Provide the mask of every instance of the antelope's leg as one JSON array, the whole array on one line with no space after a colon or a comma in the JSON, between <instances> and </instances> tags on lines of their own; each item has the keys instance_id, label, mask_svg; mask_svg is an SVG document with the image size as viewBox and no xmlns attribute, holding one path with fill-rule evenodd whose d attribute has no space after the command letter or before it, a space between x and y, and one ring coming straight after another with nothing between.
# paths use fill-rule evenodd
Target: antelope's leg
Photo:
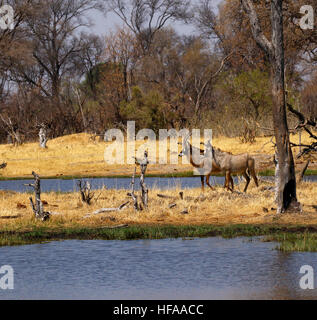
<instances>
[{"instance_id":1,"label":"antelope's leg","mask_svg":"<svg viewBox=\"0 0 317 320\"><path fill-rule=\"evenodd\" d=\"M234 182L232 177L230 174L230 180L232 192L234 189Z\"/></svg>"},{"instance_id":2,"label":"antelope's leg","mask_svg":"<svg viewBox=\"0 0 317 320\"><path fill-rule=\"evenodd\" d=\"M210 188L210 189L214 191L215 189L215 188L211 186L209 182L210 176L211 175L207 175L206 178L206 186L207 184Z\"/></svg>"},{"instance_id":3,"label":"antelope's leg","mask_svg":"<svg viewBox=\"0 0 317 320\"><path fill-rule=\"evenodd\" d=\"M227 188L227 173L225 173L225 178L224 189Z\"/></svg>"},{"instance_id":4,"label":"antelope's leg","mask_svg":"<svg viewBox=\"0 0 317 320\"><path fill-rule=\"evenodd\" d=\"M244 171L243 175L246 180L246 185L244 191L245 193L247 191L249 184L251 180L251 179L247 173L245 172Z\"/></svg>"},{"instance_id":5,"label":"antelope's leg","mask_svg":"<svg viewBox=\"0 0 317 320\"><path fill-rule=\"evenodd\" d=\"M202 192L204 192L204 177L202 174L201 178L202 190Z\"/></svg>"},{"instance_id":6,"label":"antelope's leg","mask_svg":"<svg viewBox=\"0 0 317 320\"><path fill-rule=\"evenodd\" d=\"M254 169L252 169L251 172L251 174L257 187L259 186L258 179L257 177Z\"/></svg>"},{"instance_id":7,"label":"antelope's leg","mask_svg":"<svg viewBox=\"0 0 317 320\"><path fill-rule=\"evenodd\" d=\"M226 183L227 189L228 191L232 191L232 192L234 191L230 188L230 184L232 177L231 178L231 173L230 171L226 171Z\"/></svg>"}]
</instances>

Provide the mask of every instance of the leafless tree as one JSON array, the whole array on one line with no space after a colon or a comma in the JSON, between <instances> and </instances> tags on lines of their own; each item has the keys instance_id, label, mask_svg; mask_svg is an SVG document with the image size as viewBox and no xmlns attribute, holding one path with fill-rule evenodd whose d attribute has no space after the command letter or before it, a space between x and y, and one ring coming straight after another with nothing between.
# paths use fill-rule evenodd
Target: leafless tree
<instances>
[{"instance_id":1,"label":"leafless tree","mask_svg":"<svg viewBox=\"0 0 317 320\"><path fill-rule=\"evenodd\" d=\"M17 64L17 81L24 81L40 89L43 94L59 101L63 79L68 75L77 75L81 73L77 66L84 66L80 64L81 56L81 52L87 47L86 34L77 35L81 27L90 27L90 22L86 15L88 11L98 7L96 0L46 0L41 2L41 6L38 10L36 16L30 16L26 21L30 39L32 42L32 54L35 64L31 67L27 68L22 64Z\"/></svg>"},{"instance_id":2,"label":"leafless tree","mask_svg":"<svg viewBox=\"0 0 317 320\"><path fill-rule=\"evenodd\" d=\"M156 33L164 27L170 20L175 21L179 20L188 21L192 16L190 12L190 0L106 0L106 10L114 12L137 37L139 41L144 53L148 53Z\"/></svg>"},{"instance_id":3,"label":"leafless tree","mask_svg":"<svg viewBox=\"0 0 317 320\"><path fill-rule=\"evenodd\" d=\"M196 13L197 11L194 21L198 29L201 33L203 35L213 39L218 39L216 40L222 41L223 40L223 36L219 31L218 24L218 20L217 16L214 11L213 2L212 0L204 0L199 3L199 5L195 8L197 8Z\"/></svg>"}]
</instances>

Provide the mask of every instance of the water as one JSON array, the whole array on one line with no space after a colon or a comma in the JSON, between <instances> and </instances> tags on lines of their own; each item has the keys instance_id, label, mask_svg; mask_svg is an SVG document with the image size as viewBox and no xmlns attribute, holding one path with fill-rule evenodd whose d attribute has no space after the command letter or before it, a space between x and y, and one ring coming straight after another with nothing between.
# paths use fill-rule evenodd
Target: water
<instances>
[{"instance_id":1,"label":"water","mask_svg":"<svg viewBox=\"0 0 317 320\"><path fill-rule=\"evenodd\" d=\"M0 299L142 299L146 300L158 299L292 299L317 298L317 290L301 290L299 286L300 275L299 271L302 264L317 267L317 255L313 253L284 253L274 250L276 243L267 243L240 238L227 240L220 238L205 238L207 239L181 240L95 241L64 241L16 247L0 247L0 265L9 264L15 269L14 290L0 290Z\"/></svg>"},{"instance_id":2,"label":"water","mask_svg":"<svg viewBox=\"0 0 317 320\"><path fill-rule=\"evenodd\" d=\"M197 188L201 187L201 182L200 177L165 178L158 178L148 177L145 182L150 189L157 188L164 190L165 189L172 189L176 187L180 187L184 189L189 188ZM49 192L53 191L66 192L72 192L78 190L77 183L78 179L71 180L53 179L41 179L41 188L42 192ZM86 181L90 181L93 189L99 189L104 186L110 189L130 189L131 178L97 178L93 179L83 179ZM10 180L6 181L0 181L0 190L10 190L18 192L24 192L32 190L32 189L23 185L33 183L35 182L32 180ZM211 184L224 184L224 178L222 177L211 178ZM139 179L136 179L135 188L137 191L139 188ZM237 183L237 179L235 179L235 183Z\"/></svg>"},{"instance_id":3,"label":"water","mask_svg":"<svg viewBox=\"0 0 317 320\"><path fill-rule=\"evenodd\" d=\"M200 177L165 178L158 178L148 177L146 180L146 184L150 189L157 188L164 190L179 187L183 189L192 188L201 188L201 182ZM53 191L66 192L72 192L77 190L77 179L72 180L52 179L41 179L41 188L42 192L49 192ZM92 185L92 189L99 189L104 186L110 189L130 189L131 178L96 178L94 179L88 179ZM0 181L0 190L10 190L18 192L24 192L32 190L31 188L24 186L24 184L33 183L33 180L10 180L6 181ZM211 177L211 186L216 184L223 185L224 183L224 177ZM317 176L306 176L305 181L317 181ZM234 176L234 183L238 184L238 178ZM138 180L135 185L136 191L139 187ZM272 179L271 177L267 177L264 179Z\"/></svg>"}]
</instances>

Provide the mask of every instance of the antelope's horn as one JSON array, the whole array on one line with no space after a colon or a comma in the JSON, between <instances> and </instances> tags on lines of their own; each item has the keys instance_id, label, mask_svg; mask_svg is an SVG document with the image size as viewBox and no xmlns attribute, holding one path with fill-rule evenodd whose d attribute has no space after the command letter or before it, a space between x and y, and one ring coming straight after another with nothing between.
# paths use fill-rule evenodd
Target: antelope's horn
<instances>
[{"instance_id":1,"label":"antelope's horn","mask_svg":"<svg viewBox=\"0 0 317 320\"><path fill-rule=\"evenodd\" d=\"M189 138L190 138L192 134L190 133L185 137L184 142L187 142Z\"/></svg>"}]
</instances>

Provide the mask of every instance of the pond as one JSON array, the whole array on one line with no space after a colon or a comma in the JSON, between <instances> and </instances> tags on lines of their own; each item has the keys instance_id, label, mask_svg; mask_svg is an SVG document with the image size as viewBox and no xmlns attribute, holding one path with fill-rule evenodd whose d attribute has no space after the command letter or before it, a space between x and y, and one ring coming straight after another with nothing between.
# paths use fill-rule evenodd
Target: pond
<instances>
[{"instance_id":1,"label":"pond","mask_svg":"<svg viewBox=\"0 0 317 320\"><path fill-rule=\"evenodd\" d=\"M200 188L201 184L200 177L165 178L153 177L148 177L145 182L150 189L157 188L162 190L171 189L178 187L183 189L192 188ZM72 180L54 179L41 179L41 188L42 192L49 192L53 191L62 192L72 192L77 190L77 179ZM83 179L91 181L92 189L99 189L104 186L109 189L130 189L131 178L95 178L93 179ZM23 192L30 191L30 188L23 185L26 184L33 183L33 180L0 180L0 190L10 190L18 192ZM224 183L224 177L211 177L211 184L214 185L218 184L223 185ZM317 181L317 176L306 176L305 181ZM136 189L139 189L139 183L135 182ZM238 178L234 177L235 184L238 183ZM272 180L272 177L266 177L262 179ZM252 180L251 183L255 183Z\"/></svg>"},{"instance_id":2,"label":"pond","mask_svg":"<svg viewBox=\"0 0 317 320\"><path fill-rule=\"evenodd\" d=\"M14 290L0 290L0 299L122 299L131 300L142 299L146 300L157 299L169 300L174 299L291 299L317 298L317 290L300 290L299 283L301 275L299 271L301 266L306 265L317 266L317 255L312 253L284 253L274 249L278 244L262 242L258 239L237 238L228 240L220 238L207 238L203 239L192 239L121 241L63 241L15 247L0 247L0 265L11 265L14 270Z\"/></svg>"}]
</instances>

